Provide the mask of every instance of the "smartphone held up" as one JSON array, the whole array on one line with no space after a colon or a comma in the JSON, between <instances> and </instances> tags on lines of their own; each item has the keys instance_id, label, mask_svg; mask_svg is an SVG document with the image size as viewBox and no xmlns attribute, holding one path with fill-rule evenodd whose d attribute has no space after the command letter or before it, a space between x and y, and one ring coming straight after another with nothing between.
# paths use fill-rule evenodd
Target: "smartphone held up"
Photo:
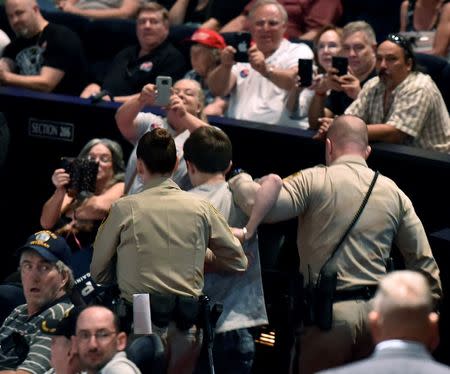
<instances>
[{"instance_id":1,"label":"smartphone held up","mask_svg":"<svg viewBox=\"0 0 450 374\"><path fill-rule=\"evenodd\" d=\"M337 69L338 73L336 74L339 76L346 75L348 70L348 58L344 57L337 56L333 56L332 59L332 67L336 69Z\"/></svg>"},{"instance_id":2,"label":"smartphone held up","mask_svg":"<svg viewBox=\"0 0 450 374\"><path fill-rule=\"evenodd\" d=\"M250 47L251 41L251 34L247 32L239 32L235 33L234 37L230 44L231 45L236 49L236 52L234 56L234 60L237 62L247 62L249 61L248 56L248 51Z\"/></svg>"},{"instance_id":3,"label":"smartphone held up","mask_svg":"<svg viewBox=\"0 0 450 374\"><path fill-rule=\"evenodd\" d=\"M157 106L165 106L169 105L171 93L172 83L172 78L168 76L157 76L156 81L156 86L157 92L155 102L154 104Z\"/></svg>"},{"instance_id":4,"label":"smartphone held up","mask_svg":"<svg viewBox=\"0 0 450 374\"><path fill-rule=\"evenodd\" d=\"M71 197L77 198L81 194L87 195L95 193L96 183L98 171L98 165L97 161L85 158L61 157L61 167L70 175L70 182L66 187L68 195Z\"/></svg>"},{"instance_id":5,"label":"smartphone held up","mask_svg":"<svg viewBox=\"0 0 450 374\"><path fill-rule=\"evenodd\" d=\"M300 79L300 83L301 87L307 87L311 86L313 78L313 60L311 59L299 59L298 62L298 75Z\"/></svg>"}]
</instances>

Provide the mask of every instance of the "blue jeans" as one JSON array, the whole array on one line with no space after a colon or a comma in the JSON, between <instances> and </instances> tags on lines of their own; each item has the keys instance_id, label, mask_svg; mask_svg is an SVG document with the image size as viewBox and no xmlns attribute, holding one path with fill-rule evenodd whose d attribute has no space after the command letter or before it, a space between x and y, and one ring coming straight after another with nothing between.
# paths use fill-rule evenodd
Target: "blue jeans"
<instances>
[{"instance_id":1,"label":"blue jeans","mask_svg":"<svg viewBox=\"0 0 450 374\"><path fill-rule=\"evenodd\" d=\"M253 337L248 329L238 329L216 334L214 339L213 354L215 370L215 374L247 374L251 372L255 353L255 347ZM207 352L203 351L198 363L197 368L194 373L199 374L208 373L208 363Z\"/></svg>"}]
</instances>

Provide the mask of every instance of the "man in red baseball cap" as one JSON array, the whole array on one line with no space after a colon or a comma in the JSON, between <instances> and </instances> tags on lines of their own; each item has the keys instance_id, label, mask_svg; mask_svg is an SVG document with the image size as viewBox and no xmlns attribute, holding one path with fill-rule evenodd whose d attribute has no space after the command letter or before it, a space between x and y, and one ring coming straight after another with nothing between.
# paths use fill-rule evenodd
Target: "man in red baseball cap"
<instances>
[{"instance_id":1,"label":"man in red baseball cap","mask_svg":"<svg viewBox=\"0 0 450 374\"><path fill-rule=\"evenodd\" d=\"M220 51L224 49L226 45L224 38L219 34L213 30L209 29L200 28L195 31L187 42L191 44L190 53L191 64L193 69L186 74L184 78L195 80L201 84L205 97L205 106L204 113L208 115L223 115L226 107L226 101L222 98L218 96L214 96L210 91L206 84L206 79L209 74L220 62Z\"/></svg>"},{"instance_id":2,"label":"man in red baseball cap","mask_svg":"<svg viewBox=\"0 0 450 374\"><path fill-rule=\"evenodd\" d=\"M220 34L213 30L204 28L198 28L192 35L189 40L189 41L193 43L197 43L208 47L220 49L225 49L226 45L224 38Z\"/></svg>"}]
</instances>

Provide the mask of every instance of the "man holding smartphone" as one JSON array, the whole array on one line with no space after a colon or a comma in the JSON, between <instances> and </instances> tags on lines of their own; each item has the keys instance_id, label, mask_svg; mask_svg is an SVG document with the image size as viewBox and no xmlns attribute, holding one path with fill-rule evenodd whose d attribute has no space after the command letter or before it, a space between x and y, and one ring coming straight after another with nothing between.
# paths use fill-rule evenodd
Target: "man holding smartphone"
<instances>
[{"instance_id":1,"label":"man holding smartphone","mask_svg":"<svg viewBox=\"0 0 450 374\"><path fill-rule=\"evenodd\" d=\"M370 79L376 75L375 67L376 61L375 55L376 47L376 39L374 31L370 25L363 21L355 21L347 24L343 29L343 54L348 60L348 66L350 71L343 74L339 73L338 64L334 63L332 69L327 72L326 85L315 88L315 94L309 108L309 128L318 129L321 124L320 119L324 117L333 118L334 116L343 114L346 108L355 100L363 85ZM326 92L330 90L329 96Z\"/></svg>"},{"instance_id":2,"label":"man holding smartphone","mask_svg":"<svg viewBox=\"0 0 450 374\"><path fill-rule=\"evenodd\" d=\"M254 43L248 50L249 63L235 61L236 48L228 46L221 52L221 64L211 72L208 78L208 85L214 94L222 96L230 94L228 116L232 118L262 122L270 124L282 124L289 119L285 105L289 91L294 87L296 79L298 58L313 59L313 54L310 48L304 44L293 44L283 38L286 30L287 14L285 8L275 0L257 0L249 13L251 35Z\"/></svg>"}]
</instances>

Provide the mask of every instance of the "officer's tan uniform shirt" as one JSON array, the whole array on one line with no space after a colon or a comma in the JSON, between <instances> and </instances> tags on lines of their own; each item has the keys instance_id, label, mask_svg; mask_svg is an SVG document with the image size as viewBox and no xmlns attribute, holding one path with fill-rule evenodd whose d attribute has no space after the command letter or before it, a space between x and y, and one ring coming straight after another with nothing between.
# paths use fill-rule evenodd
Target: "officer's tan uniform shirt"
<instances>
[{"instance_id":1,"label":"officer's tan uniform shirt","mask_svg":"<svg viewBox=\"0 0 450 374\"><path fill-rule=\"evenodd\" d=\"M275 222L299 216L297 240L300 258L300 269L307 282L310 273L312 282L316 281L319 271L350 224L366 193L374 175L374 171L368 168L364 158L348 155L339 158L329 167L322 166L306 169L285 179L278 200L266 219ZM390 255L393 242L399 248L405 260L406 267L413 270L421 270L431 276L431 285L435 299L442 294L438 268L431 251L423 226L416 214L410 200L396 185L392 180L380 175L364 211L335 256L338 272L338 290L347 289L361 285L375 285L386 272L386 260Z\"/></svg>"},{"instance_id":2,"label":"officer's tan uniform shirt","mask_svg":"<svg viewBox=\"0 0 450 374\"><path fill-rule=\"evenodd\" d=\"M238 240L233 236L223 216L207 201L193 194L182 191L171 179L162 178L146 184L143 192L122 198L112 205L110 214L100 228L94 244L94 251L91 267L91 275L98 283L110 283L116 274L122 297L131 302L134 293L166 293L194 296L200 295L203 288L203 273L206 247L210 248L216 256L216 266L231 271L246 271L247 259ZM114 258L117 254L116 270L114 270Z\"/></svg>"}]
</instances>

